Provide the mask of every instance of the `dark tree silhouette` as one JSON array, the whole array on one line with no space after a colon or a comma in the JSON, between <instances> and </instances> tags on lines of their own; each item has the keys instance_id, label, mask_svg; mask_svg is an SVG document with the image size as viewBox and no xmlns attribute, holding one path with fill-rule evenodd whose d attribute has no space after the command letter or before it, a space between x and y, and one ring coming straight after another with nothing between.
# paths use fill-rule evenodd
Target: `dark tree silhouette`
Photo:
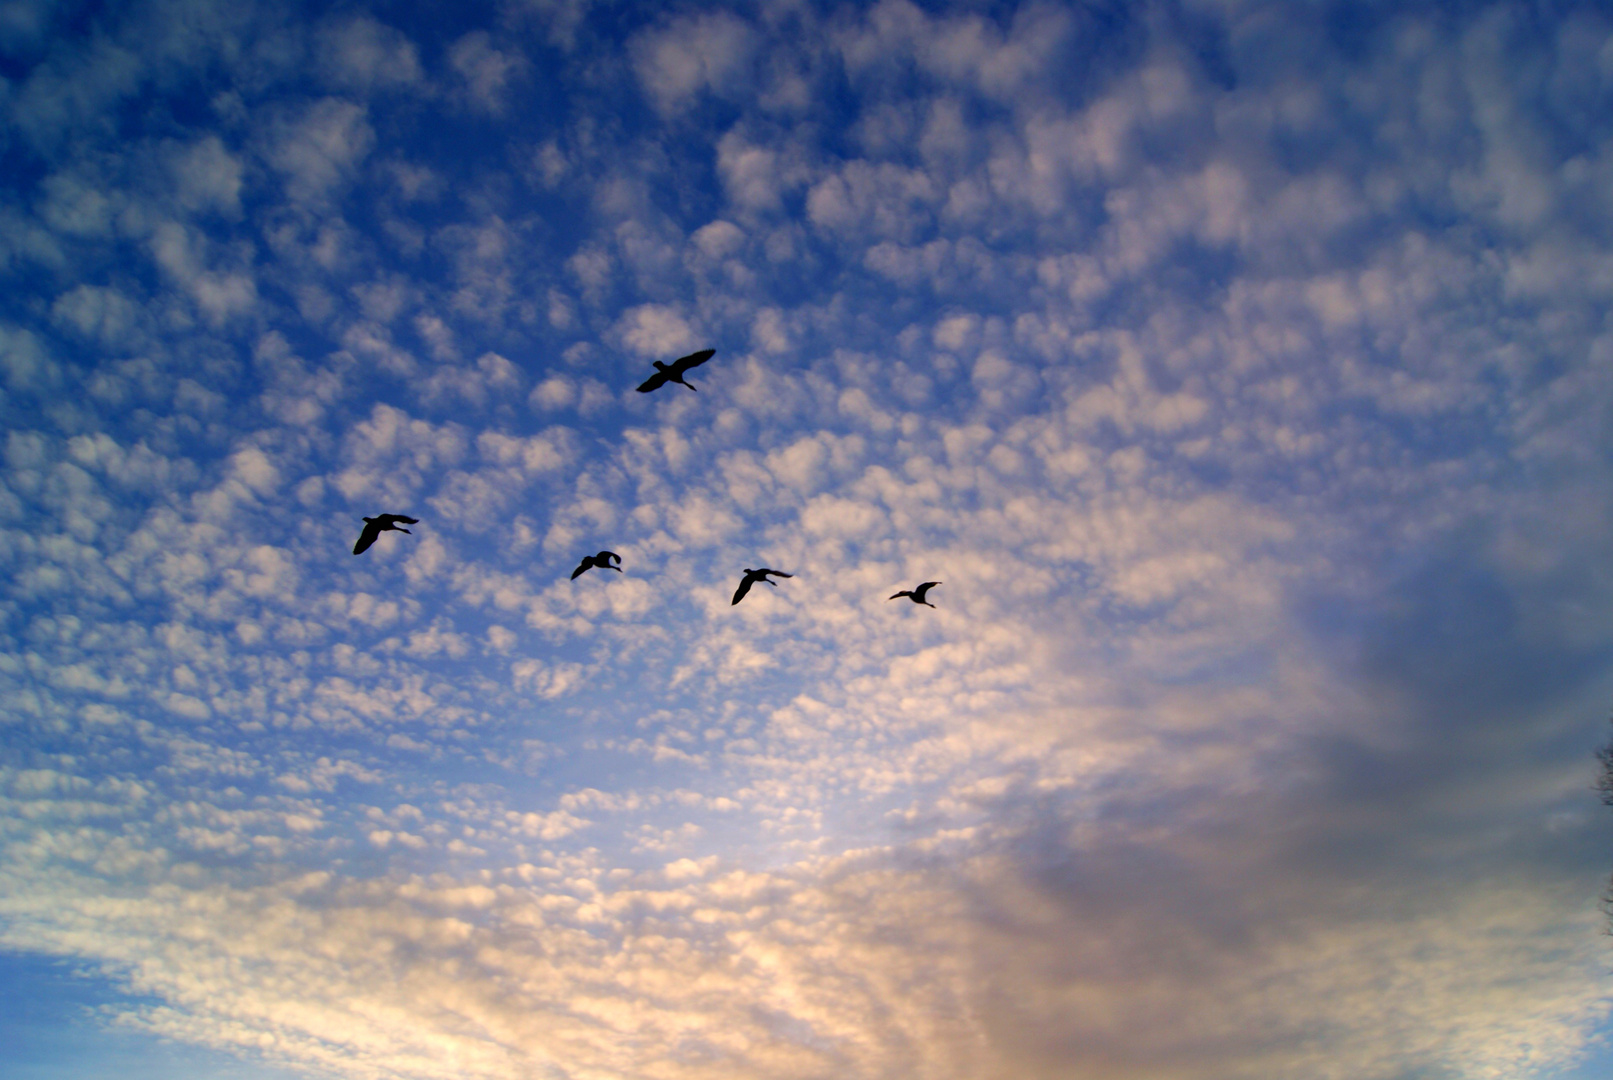
<instances>
[{"instance_id":1,"label":"dark tree silhouette","mask_svg":"<svg viewBox=\"0 0 1613 1080\"><path fill-rule=\"evenodd\" d=\"M1602 767L1597 783L1597 789L1604 804L1613 807L1613 739L1609 743L1599 748L1596 752L1597 757Z\"/></svg>"},{"instance_id":2,"label":"dark tree silhouette","mask_svg":"<svg viewBox=\"0 0 1613 1080\"><path fill-rule=\"evenodd\" d=\"M1601 767L1597 780L1596 787L1603 804L1613 808L1613 737L1608 743L1597 749L1596 755ZM1601 906L1604 914L1608 920L1607 932L1613 935L1613 879L1610 879L1609 885L1602 895Z\"/></svg>"}]
</instances>

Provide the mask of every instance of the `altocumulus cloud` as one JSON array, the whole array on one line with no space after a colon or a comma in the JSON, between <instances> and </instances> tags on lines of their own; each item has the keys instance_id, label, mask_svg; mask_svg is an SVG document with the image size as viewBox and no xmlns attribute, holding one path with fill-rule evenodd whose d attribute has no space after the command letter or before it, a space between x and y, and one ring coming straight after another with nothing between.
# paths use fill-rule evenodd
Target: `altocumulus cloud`
<instances>
[{"instance_id":1,"label":"altocumulus cloud","mask_svg":"<svg viewBox=\"0 0 1613 1080\"><path fill-rule=\"evenodd\" d=\"M1613 23L1593 5L1042 4L689 7L527 0L413 21L388 6L292 17L281 6L174 1L89 13L15 4L0 23L3 525L0 942L93 963L131 994L122 1019L165 1035L335 1077L390 1077L1513 1077L1565 1069L1595 1043L1613 991L1596 901L1608 867L1589 757L1613 694L1613 200ZM653 360L710 345L698 392L632 393ZM422 518L353 559L359 516L386 510ZM761 564L797 574L731 607L738 569ZM580 554L617 550L627 573L566 577ZM932 578L936 611L883 599Z\"/></svg>"}]
</instances>

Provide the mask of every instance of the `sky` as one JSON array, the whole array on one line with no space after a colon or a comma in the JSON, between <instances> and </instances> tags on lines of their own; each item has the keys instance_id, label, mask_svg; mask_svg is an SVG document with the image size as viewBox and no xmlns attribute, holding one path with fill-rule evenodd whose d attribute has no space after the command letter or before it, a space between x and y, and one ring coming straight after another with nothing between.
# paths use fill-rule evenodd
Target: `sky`
<instances>
[{"instance_id":1,"label":"sky","mask_svg":"<svg viewBox=\"0 0 1613 1080\"><path fill-rule=\"evenodd\" d=\"M1594 790L1613 686L1613 13L1594 3L1037 2L664 4L584 0L306 5L246 0L4 1L0 19L0 990L9 1076L280 1080L1587 1080L1613 1071L1613 937L1599 902L1613 870L1613 818ZM684 388L635 393L654 361L715 349ZM364 515L420 519L352 556ZM729 603L745 567L795 574ZM582 555L610 548L623 570L568 577ZM933 609L886 597L931 579Z\"/></svg>"}]
</instances>

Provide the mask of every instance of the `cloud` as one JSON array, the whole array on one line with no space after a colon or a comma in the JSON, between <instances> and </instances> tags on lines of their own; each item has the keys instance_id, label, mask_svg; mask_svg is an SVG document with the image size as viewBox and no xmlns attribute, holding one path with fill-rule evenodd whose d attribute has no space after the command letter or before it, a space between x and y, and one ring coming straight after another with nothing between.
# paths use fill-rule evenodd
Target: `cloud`
<instances>
[{"instance_id":1,"label":"cloud","mask_svg":"<svg viewBox=\"0 0 1613 1080\"><path fill-rule=\"evenodd\" d=\"M490 35L483 31L473 31L455 42L448 50L448 63L463 81L465 94L476 106L488 112L497 113L505 108L508 83L524 70L525 64L520 56L492 48Z\"/></svg>"},{"instance_id":2,"label":"cloud","mask_svg":"<svg viewBox=\"0 0 1613 1080\"><path fill-rule=\"evenodd\" d=\"M37 392L53 389L59 384L60 372L58 365L50 358L42 342L29 330L18 328L0 328L0 364L3 368L7 388L14 392Z\"/></svg>"},{"instance_id":3,"label":"cloud","mask_svg":"<svg viewBox=\"0 0 1613 1080\"><path fill-rule=\"evenodd\" d=\"M215 137L208 137L175 154L170 164L178 190L178 203L191 212L210 210L234 216L240 212L240 192L244 170L241 162L227 151L221 141Z\"/></svg>"},{"instance_id":4,"label":"cloud","mask_svg":"<svg viewBox=\"0 0 1613 1080\"><path fill-rule=\"evenodd\" d=\"M623 341L639 355L656 355L679 352L692 346L694 338L692 329L677 311L665 305L647 304L630 310L623 315L620 332Z\"/></svg>"},{"instance_id":5,"label":"cloud","mask_svg":"<svg viewBox=\"0 0 1613 1080\"><path fill-rule=\"evenodd\" d=\"M153 258L166 273L189 293L190 297L211 323L219 325L229 318L250 311L257 299L256 285L251 275L241 270L219 271L206 269L211 248L204 235L176 222L163 222L153 231L151 242Z\"/></svg>"},{"instance_id":6,"label":"cloud","mask_svg":"<svg viewBox=\"0 0 1613 1080\"><path fill-rule=\"evenodd\" d=\"M115 350L133 345L143 338L143 314L139 306L116 289L80 285L56 298L51 307L52 322L81 336L95 341L104 349Z\"/></svg>"},{"instance_id":7,"label":"cloud","mask_svg":"<svg viewBox=\"0 0 1613 1080\"><path fill-rule=\"evenodd\" d=\"M1597 899L1608 869L1590 782L1609 689L1608 434L1605 79L1611 27L1581 12L1549 30L1501 11L1331 17L1282 4L1090 13L1035 3L986 12L889 2L854 12L803 6L669 15L526 3L477 31L405 13L314 21L155 3L55 42L17 30L30 58L4 101L22 139L0 217L10 321L0 329L0 723L0 939L97 964L130 992L114 1011L163 1035L340 1076L1292 1077L1549 1074L1592 1048L1609 1021ZM697 394L635 395L643 364L716 347ZM360 518L385 509L422 519L353 557ZM796 574L732 606L739 569L763 563ZM622 572L569 573L602 546L622 555ZM937 579L934 610L884 598Z\"/></svg>"},{"instance_id":8,"label":"cloud","mask_svg":"<svg viewBox=\"0 0 1613 1080\"><path fill-rule=\"evenodd\" d=\"M594 0L519 0L506 10L514 13L517 20L531 19L546 27L546 41L568 52L576 47L578 34L594 4Z\"/></svg>"},{"instance_id":9,"label":"cloud","mask_svg":"<svg viewBox=\"0 0 1613 1080\"><path fill-rule=\"evenodd\" d=\"M746 22L724 11L711 14L676 19L664 28L635 38L629 46L640 83L656 108L664 114L672 114L687 106L703 90L727 95L737 92L743 82L755 43L755 33Z\"/></svg>"},{"instance_id":10,"label":"cloud","mask_svg":"<svg viewBox=\"0 0 1613 1080\"><path fill-rule=\"evenodd\" d=\"M286 193L294 203L318 203L328 198L335 188L349 177L374 145L375 136L362 105L335 98L325 98L308 106L296 119L288 117L278 125L273 142L266 153L270 163L286 177Z\"/></svg>"},{"instance_id":11,"label":"cloud","mask_svg":"<svg viewBox=\"0 0 1613 1080\"><path fill-rule=\"evenodd\" d=\"M366 91L413 86L421 83L424 77L415 44L396 29L365 16L359 16L338 26L325 28L317 37L317 50L327 79L337 87Z\"/></svg>"}]
</instances>

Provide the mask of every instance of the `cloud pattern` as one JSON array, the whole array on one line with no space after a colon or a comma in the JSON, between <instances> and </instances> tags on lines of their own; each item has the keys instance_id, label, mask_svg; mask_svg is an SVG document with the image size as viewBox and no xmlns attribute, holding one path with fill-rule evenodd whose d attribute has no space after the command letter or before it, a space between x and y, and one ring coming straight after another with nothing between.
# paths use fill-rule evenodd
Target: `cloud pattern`
<instances>
[{"instance_id":1,"label":"cloud pattern","mask_svg":"<svg viewBox=\"0 0 1613 1080\"><path fill-rule=\"evenodd\" d=\"M1597 902L1609 861L1590 757L1613 694L1613 203L1613 23L1595 5L1370 5L1348 11L1270 3L761 6L686 8L522 0L415 21L384 8L292 16L281 6L156 0L90 15L22 2L0 15L4 117L0 667L0 943L95 963L133 994L123 1019L169 1037L320 1074L357 1078L1513 1077L1564 1069L1594 1045L1612 1002ZM632 393L652 361L710 345L699 392ZM352 558L360 516L386 510L423 519ZM798 574L731 607L743 565ZM618 550L627 574L566 578L581 553ZM883 599L932 578L937 611Z\"/></svg>"}]
</instances>

